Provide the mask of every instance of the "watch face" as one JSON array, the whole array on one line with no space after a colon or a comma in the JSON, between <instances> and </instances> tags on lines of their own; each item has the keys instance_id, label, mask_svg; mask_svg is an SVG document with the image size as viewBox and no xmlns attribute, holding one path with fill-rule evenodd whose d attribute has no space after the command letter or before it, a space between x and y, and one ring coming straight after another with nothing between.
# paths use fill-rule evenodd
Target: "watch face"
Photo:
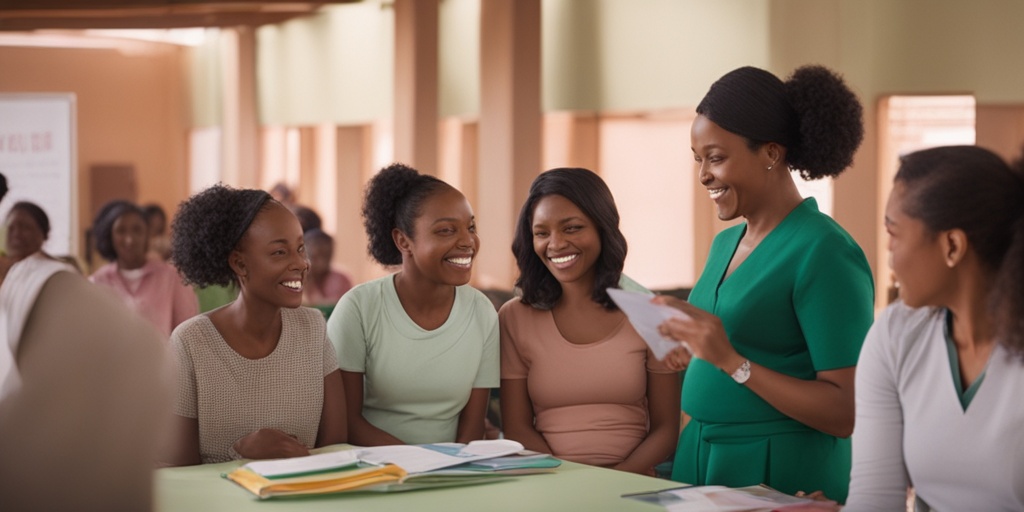
<instances>
[{"instance_id":1,"label":"watch face","mask_svg":"<svg viewBox=\"0 0 1024 512\"><path fill-rule=\"evenodd\" d=\"M742 384L746 382L749 378L750 374L750 364L749 360L745 360L741 365L731 376L737 383Z\"/></svg>"}]
</instances>

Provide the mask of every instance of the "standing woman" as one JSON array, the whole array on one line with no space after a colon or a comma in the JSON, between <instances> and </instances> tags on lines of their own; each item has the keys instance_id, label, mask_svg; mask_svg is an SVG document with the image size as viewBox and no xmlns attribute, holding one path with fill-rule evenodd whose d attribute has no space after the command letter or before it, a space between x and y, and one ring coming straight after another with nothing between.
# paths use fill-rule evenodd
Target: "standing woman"
<instances>
[{"instance_id":1,"label":"standing woman","mask_svg":"<svg viewBox=\"0 0 1024 512\"><path fill-rule=\"evenodd\" d=\"M260 459L307 455L309 448L344 442L347 438L342 382L332 345L327 338L322 314L301 306L303 282L308 268L301 227L293 214L264 191L239 189L218 185L199 192L181 205L172 227L172 257L187 282L200 286L237 284L242 291L234 302L184 322L170 337L178 357L179 385L175 412L179 443L171 461L178 465L218 462L241 458Z\"/></svg>"},{"instance_id":2,"label":"standing woman","mask_svg":"<svg viewBox=\"0 0 1024 512\"><path fill-rule=\"evenodd\" d=\"M100 255L110 262L97 270L90 278L92 282L109 289L133 311L149 321L166 337L182 322L198 314L198 302L194 291L183 283L176 269L162 260L149 257L149 232L144 211L132 202L118 200L108 203L99 211L93 224L96 248Z\"/></svg>"},{"instance_id":3,"label":"standing woman","mask_svg":"<svg viewBox=\"0 0 1024 512\"><path fill-rule=\"evenodd\" d=\"M384 266L400 265L398 272L357 286L341 297L328 322L328 332L337 349L346 389L350 442L366 446L410 443L467 442L484 438L484 419L490 389L498 386L498 322L494 307L484 294L469 286L473 261L480 247L471 205L460 192L444 182L398 163L382 169L368 184L362 210L371 256Z\"/></svg>"},{"instance_id":4,"label":"standing woman","mask_svg":"<svg viewBox=\"0 0 1024 512\"><path fill-rule=\"evenodd\" d=\"M903 157L886 210L885 220L892 268L898 280L901 300L883 311L866 338L857 373L857 421L854 434L852 479L846 511L896 510L905 507L907 486L913 483L919 510L1024 511L1024 407L1020 396L1024 386L1024 161L1014 170L992 152L971 146L926 149Z\"/></svg>"},{"instance_id":5,"label":"standing woman","mask_svg":"<svg viewBox=\"0 0 1024 512\"><path fill-rule=\"evenodd\" d=\"M501 401L505 437L519 441L526 447L572 461L653 475L653 467L667 458L674 449L679 426L679 379L677 373L658 361L607 294L606 287L619 288L627 246L619 227L619 216L611 192L601 178L587 169L561 168L545 172L536 178L519 216L512 248L521 272L516 284L523 292L500 309L502 360Z\"/></svg>"},{"instance_id":6,"label":"standing woman","mask_svg":"<svg viewBox=\"0 0 1024 512\"><path fill-rule=\"evenodd\" d=\"M37 253L43 258L54 259L50 256L41 249L48 238L50 228L50 223L47 215L37 204L27 201L21 201L14 204L9 211L5 220L6 232L6 256L10 258L11 262L15 263Z\"/></svg>"},{"instance_id":7,"label":"standing woman","mask_svg":"<svg viewBox=\"0 0 1024 512\"><path fill-rule=\"evenodd\" d=\"M669 320L661 325L662 334L689 345L694 359L681 347L667 357L678 368L686 367L682 395L682 409L693 418L680 435L672 476L674 480L695 484L742 486L764 483L787 493L817 488L842 503L847 495L850 466L850 437L854 422L854 371L860 347L873 318L873 281L862 249L836 222L818 211L815 199L802 199L789 172L797 169L805 180L836 176L849 166L863 136L861 104L838 76L818 65L799 68L785 83L761 68L744 67L730 72L714 83L700 104L691 131L691 147L699 167L699 180L707 189L721 220L746 219L716 235L706 265L687 303L662 296L655 300L680 308L690 318Z\"/></svg>"}]
</instances>

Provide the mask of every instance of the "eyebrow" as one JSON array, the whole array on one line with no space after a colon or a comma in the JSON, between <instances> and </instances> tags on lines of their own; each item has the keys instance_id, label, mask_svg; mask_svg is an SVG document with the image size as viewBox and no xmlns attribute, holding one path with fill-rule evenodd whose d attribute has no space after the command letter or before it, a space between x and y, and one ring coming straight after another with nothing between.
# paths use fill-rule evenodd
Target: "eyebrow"
<instances>
[{"instance_id":1,"label":"eyebrow","mask_svg":"<svg viewBox=\"0 0 1024 512\"><path fill-rule=\"evenodd\" d=\"M701 149L705 151L709 150L710 149L724 149L724 147L719 144L715 143L705 144ZM691 146L691 151L696 151L696 149L692 147Z\"/></svg>"},{"instance_id":2,"label":"eyebrow","mask_svg":"<svg viewBox=\"0 0 1024 512\"><path fill-rule=\"evenodd\" d=\"M432 225L435 225L439 223L446 222L451 222L456 223L460 221L460 219L453 217L443 217L445 218L440 218L433 221ZM475 222L475 216L470 216L470 222Z\"/></svg>"},{"instance_id":3,"label":"eyebrow","mask_svg":"<svg viewBox=\"0 0 1024 512\"><path fill-rule=\"evenodd\" d=\"M581 217L577 216L573 216L565 218L564 218L560 220L556 221L556 224L565 224L569 222L574 221L582 222L583 220ZM537 226L541 225L542 224L536 223L532 225Z\"/></svg>"}]
</instances>

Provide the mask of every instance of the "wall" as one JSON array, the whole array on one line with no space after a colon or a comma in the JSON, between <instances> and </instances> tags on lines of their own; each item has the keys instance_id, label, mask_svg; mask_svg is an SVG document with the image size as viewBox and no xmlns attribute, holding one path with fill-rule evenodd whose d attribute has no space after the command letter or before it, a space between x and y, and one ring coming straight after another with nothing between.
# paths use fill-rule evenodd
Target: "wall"
<instances>
[{"instance_id":1,"label":"wall","mask_svg":"<svg viewBox=\"0 0 1024 512\"><path fill-rule=\"evenodd\" d=\"M139 202L158 202L170 213L187 194L186 145L188 121L185 86L181 73L184 66L183 53L178 47L156 43L135 43L124 45L111 43L110 48L86 49L14 47L0 46L0 92L73 92L77 98L77 125L79 204L79 236L92 222L89 200L90 165L106 163L131 163L136 167Z\"/></svg>"}]
</instances>

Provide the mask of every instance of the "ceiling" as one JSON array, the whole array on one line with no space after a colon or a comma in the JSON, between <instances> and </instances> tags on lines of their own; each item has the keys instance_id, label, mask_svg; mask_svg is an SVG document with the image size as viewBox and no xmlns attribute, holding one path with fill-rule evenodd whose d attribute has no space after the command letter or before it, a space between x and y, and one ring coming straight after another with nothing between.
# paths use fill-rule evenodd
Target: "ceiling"
<instances>
[{"instance_id":1,"label":"ceiling","mask_svg":"<svg viewBox=\"0 0 1024 512\"><path fill-rule=\"evenodd\" d=\"M119 29L247 26L255 26L282 22L289 19L310 14L326 4L354 3L360 0L319 0L307 1L285 0L268 1L252 0L0 0L0 31L21 31L41 29Z\"/></svg>"}]
</instances>

